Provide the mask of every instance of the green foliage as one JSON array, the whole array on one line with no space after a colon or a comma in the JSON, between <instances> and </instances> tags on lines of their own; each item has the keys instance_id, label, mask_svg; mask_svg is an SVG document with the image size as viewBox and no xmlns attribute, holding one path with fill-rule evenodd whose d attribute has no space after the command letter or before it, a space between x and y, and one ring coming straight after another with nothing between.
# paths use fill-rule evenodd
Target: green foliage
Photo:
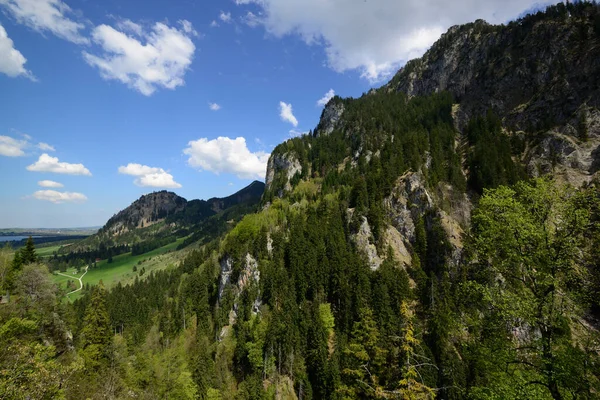
<instances>
[{"instance_id":1,"label":"green foliage","mask_svg":"<svg viewBox=\"0 0 600 400\"><path fill-rule=\"evenodd\" d=\"M486 116L473 118L465 129L470 149L467 159L467 163L469 167L469 177L468 182L470 187L481 194L484 188L492 188L502 185L511 185L524 176L522 169L512 160L512 150L509 138L503 133L500 119L489 110Z\"/></svg>"},{"instance_id":2,"label":"green foliage","mask_svg":"<svg viewBox=\"0 0 600 400\"><path fill-rule=\"evenodd\" d=\"M35 247L31 235L26 242L25 246L17 251L14 256L13 265L13 273L16 273L21 270L24 265L35 263L37 260L37 255L35 251Z\"/></svg>"},{"instance_id":3,"label":"green foliage","mask_svg":"<svg viewBox=\"0 0 600 400\"><path fill-rule=\"evenodd\" d=\"M541 389L553 398L561 399L568 393L588 392L599 383L592 372L580 364L582 359L593 355L582 352L581 347L590 333L576 335L577 341L584 340L580 345L573 341L574 328L568 320L583 317L583 309L578 306L579 293L587 278L587 271L581 264L580 251L589 221L589 211L579 206L579 195L569 188L560 187L549 181L539 179L531 183L519 183L514 188L502 187L485 193L473 218L474 244L484 285L478 287L483 304L494 305L487 330L493 326L500 331L510 326L519 344L503 343L507 348L507 372L518 370L517 376L523 377L521 391L530 386L533 394Z\"/></svg>"},{"instance_id":4,"label":"green foliage","mask_svg":"<svg viewBox=\"0 0 600 400\"><path fill-rule=\"evenodd\" d=\"M387 351L379 345L380 335L374 320L372 310L365 308L360 311L359 319L354 325L348 346L344 352L344 367L342 370L342 375L344 384L339 388L339 393L346 398L363 398L367 399L380 397L382 389L379 378L383 373Z\"/></svg>"},{"instance_id":5,"label":"green foliage","mask_svg":"<svg viewBox=\"0 0 600 400\"><path fill-rule=\"evenodd\" d=\"M111 337L111 329L109 316L106 307L106 293L102 281L98 285L93 287L90 303L87 305L83 323L83 328L81 332L81 341L82 355L85 361L86 368L90 371L97 371L106 360L107 354L107 350Z\"/></svg>"}]
</instances>

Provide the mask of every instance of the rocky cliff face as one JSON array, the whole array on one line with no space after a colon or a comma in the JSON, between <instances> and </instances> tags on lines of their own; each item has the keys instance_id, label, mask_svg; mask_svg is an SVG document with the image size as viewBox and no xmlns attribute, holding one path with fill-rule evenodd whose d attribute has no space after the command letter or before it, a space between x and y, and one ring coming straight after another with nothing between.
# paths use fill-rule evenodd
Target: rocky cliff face
<instances>
[{"instance_id":1,"label":"rocky cliff face","mask_svg":"<svg viewBox=\"0 0 600 400\"><path fill-rule=\"evenodd\" d=\"M597 21L584 15L572 16L566 10L550 17L531 17L501 26L492 26L481 20L471 24L453 27L421 58L410 62L381 90L404 92L412 98L448 90L458 102L455 115L457 129L461 130L472 116L483 114L490 109L500 116L508 132L514 135L520 134L528 143L527 151L521 158L531 176L552 173L574 184L589 182L597 170L600 143L598 121L600 102L600 36Z\"/></svg>"},{"instance_id":2,"label":"rocky cliff face","mask_svg":"<svg viewBox=\"0 0 600 400\"><path fill-rule=\"evenodd\" d=\"M579 185L592 181L600 169L600 14L582 6L577 13L570 13L563 4L502 26L491 25L482 20L449 29L422 58L411 61L395 75L389 83L364 96L404 93L408 99L449 91L453 98L452 117L457 134L454 149L462 161L462 175L468 177L465 127L471 119L491 111L500 118L503 132L511 141L521 143L512 158L532 177L551 174L557 179ZM419 217L435 218L445 231L453 249L452 260L459 263L463 233L470 226L471 192L442 183L434 187L428 184L427 175L432 162L429 152L425 150L423 167L417 171L409 171L396 181L391 194L383 200L387 223L383 230L383 240L394 249L395 256L405 264L411 264L410 250L415 238L415 223ZM386 141L385 132L371 132L375 127L366 123L378 109L358 109L358 99L341 99L337 96L327 104L312 138L303 142L304 159L298 151L300 145L296 142L275 150L269 161L267 171L267 190L275 188L280 198L293 187L292 178L299 172L314 178L324 176L307 173L302 169L312 145L324 140L329 144L332 136L339 133L352 152L337 169L341 173L346 167L357 168L361 156L367 164L382 149L376 144ZM381 265L382 256L373 242L370 221L364 218L354 238L356 244L366 256L372 269Z\"/></svg>"},{"instance_id":3,"label":"rocky cliff face","mask_svg":"<svg viewBox=\"0 0 600 400\"><path fill-rule=\"evenodd\" d=\"M285 181L283 185L284 190L288 192L291 188L290 181L297 173L302 173L302 166L296 156L293 152L287 152L283 154L273 154L269 159L267 167L266 180L266 185L267 189L273 185L276 174L281 176ZM276 194L281 197L283 192Z\"/></svg>"},{"instance_id":4,"label":"rocky cliff face","mask_svg":"<svg viewBox=\"0 0 600 400\"><path fill-rule=\"evenodd\" d=\"M110 219L103 228L101 232L107 233L114 235L134 229L150 226L164 219L168 216L184 209L188 201L172 192L162 191L142 196L128 207L118 213Z\"/></svg>"},{"instance_id":5,"label":"rocky cliff face","mask_svg":"<svg viewBox=\"0 0 600 400\"><path fill-rule=\"evenodd\" d=\"M554 12L544 15L538 14L500 26L491 25L481 20L469 24L451 27L422 58L410 61L388 84L374 91L400 91L411 97L449 91L457 102L454 114L457 129L462 130L471 117L483 114L490 109L500 116L508 132L512 134L525 133L525 138L529 143L522 160L532 174L547 172L549 164L566 166L565 176L580 173L573 181L589 181L591 175L598 170L598 136L598 116L600 105L600 22L594 14L584 12L575 17L559 6ZM314 136L328 135L344 124L344 106L337 96L326 105ZM274 153L267 169L267 188L273 182L274 171L297 166L284 155ZM570 137L567 141L557 138L556 133ZM582 140L584 126L587 131L587 141Z\"/></svg>"},{"instance_id":6,"label":"rocky cliff face","mask_svg":"<svg viewBox=\"0 0 600 400\"><path fill-rule=\"evenodd\" d=\"M337 97L328 102L323 111L321 117L320 122L315 131L315 136L326 135L331 134L336 127L337 123L341 120L344 112L344 105L338 101Z\"/></svg>"},{"instance_id":7,"label":"rocky cliff face","mask_svg":"<svg viewBox=\"0 0 600 400\"><path fill-rule=\"evenodd\" d=\"M468 117L491 108L505 119L505 124L524 130L545 122L563 125L576 113L581 104L585 103L594 108L599 106L600 62L600 50L598 36L594 31L593 20L572 17L565 15L537 20L533 18L513 22L505 26L492 26L481 20L471 24L453 27L439 39L422 58L410 62L381 90L398 90L415 97L442 91L450 91Z\"/></svg>"}]
</instances>

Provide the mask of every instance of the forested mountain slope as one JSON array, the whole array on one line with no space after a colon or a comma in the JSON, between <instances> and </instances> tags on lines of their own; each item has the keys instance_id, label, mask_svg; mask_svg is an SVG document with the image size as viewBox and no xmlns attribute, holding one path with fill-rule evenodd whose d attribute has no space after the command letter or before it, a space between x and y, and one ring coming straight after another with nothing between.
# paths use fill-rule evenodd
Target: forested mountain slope
<instances>
[{"instance_id":1,"label":"forested mountain slope","mask_svg":"<svg viewBox=\"0 0 600 400\"><path fill-rule=\"evenodd\" d=\"M568 76L588 76L572 70L565 77L551 68L539 75L517 57L559 47L573 55L561 55L595 76L600 8L591 2L556 6L503 27L492 27L481 22L451 29L422 59L408 64L389 84L357 99L332 98L313 134L282 142L270 157L261 209L245 216L231 230L189 254L179 267L107 292L96 286L71 306L57 303L44 284L33 294L28 283L35 276L43 276L43 266L17 266L11 274L10 286L19 298L0 313L1 348L0 395L17 392L22 399L34 388L52 396L75 398L340 399L591 399L600 396L600 193L595 168L600 129L597 118L597 90L590 84L580 89ZM540 121L538 105L519 115L519 104L535 104L531 96L541 98L558 117L552 122ZM565 81L573 97L553 96L554 80ZM493 60L502 64L517 79L502 75ZM36 360L36 369L21 361L28 357ZM536 89L524 88L527 82L536 82ZM539 36L547 30L564 34ZM586 32L576 40L571 32Z\"/></svg>"},{"instance_id":2,"label":"forested mountain slope","mask_svg":"<svg viewBox=\"0 0 600 400\"><path fill-rule=\"evenodd\" d=\"M155 192L142 196L126 208L120 211L108 220L106 224L94 235L72 247L64 250L66 252L74 252L87 251L126 245L130 246L136 243L157 238L186 236L198 228L198 226L214 216L227 210L231 212L234 208L238 208L241 214L246 210L259 203L264 190L264 183L255 181L248 186L225 198L213 198L206 200L193 200L189 201L171 192L163 191Z\"/></svg>"}]
</instances>

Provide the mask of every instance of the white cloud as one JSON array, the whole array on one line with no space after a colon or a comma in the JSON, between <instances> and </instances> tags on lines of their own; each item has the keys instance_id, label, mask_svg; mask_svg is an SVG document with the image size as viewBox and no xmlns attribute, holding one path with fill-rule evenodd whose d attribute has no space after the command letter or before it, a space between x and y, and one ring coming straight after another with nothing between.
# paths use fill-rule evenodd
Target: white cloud
<instances>
[{"instance_id":1,"label":"white cloud","mask_svg":"<svg viewBox=\"0 0 600 400\"><path fill-rule=\"evenodd\" d=\"M25 25L41 33L49 32L61 38L77 44L85 44L89 43L89 39L85 38L80 31L84 29L85 25L70 18L67 16L74 14L70 7L61 0L0 0L0 6L4 6L9 13L17 22Z\"/></svg>"},{"instance_id":2,"label":"white cloud","mask_svg":"<svg viewBox=\"0 0 600 400\"><path fill-rule=\"evenodd\" d=\"M249 26L250 27L254 28L262 24L263 22L261 17L255 14L250 11L248 11L246 15L242 17L241 18L242 22Z\"/></svg>"},{"instance_id":3,"label":"white cloud","mask_svg":"<svg viewBox=\"0 0 600 400\"><path fill-rule=\"evenodd\" d=\"M335 96L335 91L332 89L330 89L322 98L317 101L317 105L323 107Z\"/></svg>"},{"instance_id":4,"label":"white cloud","mask_svg":"<svg viewBox=\"0 0 600 400\"><path fill-rule=\"evenodd\" d=\"M41 142L37 144L38 149L39 149L43 151L55 151L55 148L47 143Z\"/></svg>"},{"instance_id":5,"label":"white cloud","mask_svg":"<svg viewBox=\"0 0 600 400\"><path fill-rule=\"evenodd\" d=\"M117 80L147 96L151 95L159 87L171 89L184 85L184 75L192 63L195 47L191 37L197 35L188 21L180 21L181 29L170 27L162 23L156 23L152 28L152 32L142 34L140 40L136 38L107 25L98 25L92 32L93 41L101 47L103 52L99 55L84 51L83 56L87 63L98 68L102 77L108 80Z\"/></svg>"},{"instance_id":6,"label":"white cloud","mask_svg":"<svg viewBox=\"0 0 600 400\"><path fill-rule=\"evenodd\" d=\"M219 137L216 139L210 140L203 138L188 143L188 147L184 149L183 153L189 156L188 163L189 166L217 174L224 173L231 173L242 179L264 179L266 171L266 167L270 154L261 151L255 152L251 152L247 147L245 137L237 137L235 140L227 137Z\"/></svg>"},{"instance_id":7,"label":"white cloud","mask_svg":"<svg viewBox=\"0 0 600 400\"><path fill-rule=\"evenodd\" d=\"M213 20L210 25L211 28L219 27L219 25L216 20Z\"/></svg>"},{"instance_id":8,"label":"white cloud","mask_svg":"<svg viewBox=\"0 0 600 400\"><path fill-rule=\"evenodd\" d=\"M138 36L142 36L143 34L143 29L141 25L132 21L128 19L119 19L116 24L116 27L123 32L131 33L136 35Z\"/></svg>"},{"instance_id":9,"label":"white cloud","mask_svg":"<svg viewBox=\"0 0 600 400\"><path fill-rule=\"evenodd\" d=\"M8 136L4 136L0 135L0 155L5 156L12 157L16 157L25 155L24 149L28 147L29 143L25 140L19 140Z\"/></svg>"},{"instance_id":10,"label":"white cloud","mask_svg":"<svg viewBox=\"0 0 600 400\"><path fill-rule=\"evenodd\" d=\"M56 204L67 202L83 202L87 201L87 197L83 194L74 192L60 192L53 190L41 190L36 192L31 196L36 199L44 201L48 201L52 202Z\"/></svg>"},{"instance_id":11,"label":"white cloud","mask_svg":"<svg viewBox=\"0 0 600 400\"><path fill-rule=\"evenodd\" d=\"M192 24L190 21L186 20L182 20L178 21L182 28L184 32L188 34L197 37L201 35L194 29Z\"/></svg>"},{"instance_id":12,"label":"white cloud","mask_svg":"<svg viewBox=\"0 0 600 400\"><path fill-rule=\"evenodd\" d=\"M291 123L294 127L298 127L298 121L294 115L293 116L292 105L281 101L280 104L280 117L282 121Z\"/></svg>"},{"instance_id":13,"label":"white cloud","mask_svg":"<svg viewBox=\"0 0 600 400\"><path fill-rule=\"evenodd\" d=\"M229 12L225 12L221 11L219 17L220 20L226 23L230 23L231 21L231 13Z\"/></svg>"},{"instance_id":14,"label":"white cloud","mask_svg":"<svg viewBox=\"0 0 600 400\"><path fill-rule=\"evenodd\" d=\"M210 103L209 101L209 106L210 110L215 111L217 111L221 109L221 106L219 104L215 103Z\"/></svg>"},{"instance_id":15,"label":"white cloud","mask_svg":"<svg viewBox=\"0 0 600 400\"><path fill-rule=\"evenodd\" d=\"M556 0L459 0L455 1L437 0L422 1L406 0L350 1L346 0L235 0L236 4L255 3L264 16L263 23L267 32L278 37L286 35L299 35L308 45L315 44L324 46L328 66L338 72L357 70L371 82L379 81L387 77L406 61L422 55L440 35L452 25L469 22L482 17L492 23L502 23L517 16L533 6L552 3Z\"/></svg>"},{"instance_id":16,"label":"white cloud","mask_svg":"<svg viewBox=\"0 0 600 400\"><path fill-rule=\"evenodd\" d=\"M28 166L26 170L37 172L49 172L63 174L92 176L91 172L82 164L72 164L64 162L59 162L58 157L52 157L45 153L40 155L38 160L33 164Z\"/></svg>"},{"instance_id":17,"label":"white cloud","mask_svg":"<svg viewBox=\"0 0 600 400\"><path fill-rule=\"evenodd\" d=\"M130 163L126 166L121 166L117 169L119 173L134 176L137 178L133 181L137 186L144 187L169 188L181 188L182 185L174 181L174 177L163 169L162 168L152 167L135 163Z\"/></svg>"},{"instance_id":18,"label":"white cloud","mask_svg":"<svg viewBox=\"0 0 600 400\"><path fill-rule=\"evenodd\" d=\"M7 32L1 24L0 26L0 72L12 77L24 76L35 81L35 78L31 72L24 67L27 60L22 54L21 52L14 48L14 43L8 36Z\"/></svg>"},{"instance_id":19,"label":"white cloud","mask_svg":"<svg viewBox=\"0 0 600 400\"><path fill-rule=\"evenodd\" d=\"M41 180L43 181L38 181L38 185L42 187L53 188L60 188L64 186L64 185L58 182L53 181L49 180Z\"/></svg>"}]
</instances>

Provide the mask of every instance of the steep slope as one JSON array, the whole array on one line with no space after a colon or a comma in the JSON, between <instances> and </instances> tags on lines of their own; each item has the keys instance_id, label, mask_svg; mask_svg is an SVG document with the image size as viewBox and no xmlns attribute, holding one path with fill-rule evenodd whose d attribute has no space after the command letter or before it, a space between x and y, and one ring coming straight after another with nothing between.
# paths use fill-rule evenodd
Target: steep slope
<instances>
[{"instance_id":1,"label":"steep slope","mask_svg":"<svg viewBox=\"0 0 600 400\"><path fill-rule=\"evenodd\" d=\"M285 141L272 152L267 171L267 185L260 208L243 216L233 206L193 227L196 236L208 228L219 237L196 247L178 267L112 290L107 296L110 325L119 331L117 347L104 371L124 371L119 395L144 397L176 369L193 395L201 398L380 399L592 399L600 394L600 338L598 327L600 304L600 193L594 170L576 158L597 155L596 91L590 87L573 94L574 106L554 92L555 73L540 74L513 63L512 47L521 42L523 55L557 47L569 52L592 43L588 53L573 53L584 66L594 65L600 9L595 3L558 5L504 27L491 27L481 22L454 28L427 53L419 78L410 76L410 64L389 84L357 99L333 98L326 107L314 134ZM549 122L540 120L541 105L519 114L529 89L519 86L540 80L534 91L559 117ZM199 201L194 208L171 215L165 221L144 229L158 229L180 214L183 221L204 218L211 206ZM537 36L537 32L570 32L574 26L588 26L588 37L562 44L562 35ZM509 57L505 68L518 76L477 75L494 66L494 52ZM95 310L93 296L87 292L74 308ZM559 184L562 178L585 185L581 188ZM96 385L114 381L103 376ZM149 371L146 360L158 360ZM527 179L544 173L548 179ZM472 90L478 101L468 99Z\"/></svg>"},{"instance_id":2,"label":"steep slope","mask_svg":"<svg viewBox=\"0 0 600 400\"><path fill-rule=\"evenodd\" d=\"M225 198L212 198L208 200L190 200L181 211L170 215L167 219L167 223L174 223L195 224L211 216L237 205L248 204L253 204L259 201L264 191L265 184L259 181L255 181L241 190Z\"/></svg>"},{"instance_id":3,"label":"steep slope","mask_svg":"<svg viewBox=\"0 0 600 400\"><path fill-rule=\"evenodd\" d=\"M99 233L115 236L122 234L134 229L147 227L164 220L168 216L184 210L188 204L187 200L171 192L164 191L160 191L142 196L132 204L109 219Z\"/></svg>"},{"instance_id":4,"label":"steep slope","mask_svg":"<svg viewBox=\"0 0 600 400\"><path fill-rule=\"evenodd\" d=\"M600 166L600 137L600 18L595 6L585 2L567 5L559 4L547 11L528 16L505 25L495 26L480 20L470 24L453 27L439 39L422 58L410 61L389 83L368 95L399 92L410 98L444 92L451 93L455 103L453 111L456 126L462 133L472 119L491 111L501 120L503 129L512 137L523 142L517 155L532 176L550 172L576 184L589 182ZM345 104L337 97L326 106L315 135L329 134L336 129L349 130L348 122L344 116Z\"/></svg>"}]
</instances>

